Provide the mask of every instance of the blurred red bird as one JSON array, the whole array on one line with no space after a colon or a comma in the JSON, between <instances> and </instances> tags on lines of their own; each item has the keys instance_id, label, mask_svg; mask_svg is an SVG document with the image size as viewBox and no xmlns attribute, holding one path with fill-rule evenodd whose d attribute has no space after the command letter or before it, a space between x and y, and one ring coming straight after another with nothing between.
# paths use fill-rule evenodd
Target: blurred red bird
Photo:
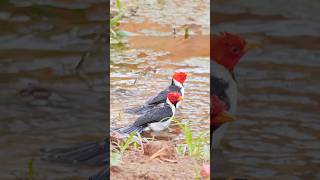
<instances>
[{"instance_id":1,"label":"blurred red bird","mask_svg":"<svg viewBox=\"0 0 320 180\"><path fill-rule=\"evenodd\" d=\"M248 48L247 42L241 37L237 35L226 32L220 34L211 36L211 41L210 54L211 58L210 65L211 71L210 75L211 97L211 117L213 118L211 122L211 137L212 147L215 148L217 147L225 132L227 128L229 121L234 119L229 116L225 116L226 112L231 115L235 115L237 104L237 84L235 80L234 70L243 55L244 55Z\"/></svg>"},{"instance_id":2,"label":"blurred red bird","mask_svg":"<svg viewBox=\"0 0 320 180\"><path fill-rule=\"evenodd\" d=\"M226 122L233 121L235 118L227 112L226 107L223 101L220 100L216 95L212 95L211 98L212 105L210 114L211 114L210 120L212 125L216 128Z\"/></svg>"},{"instance_id":3,"label":"blurred red bird","mask_svg":"<svg viewBox=\"0 0 320 180\"><path fill-rule=\"evenodd\" d=\"M242 38L240 36L236 35L226 32L225 32L218 35L213 35L210 40L210 56L212 61L213 59L216 63L221 65L233 74L233 70L236 65L240 60L240 58L244 55L246 51L249 46L247 46L247 42Z\"/></svg>"}]
</instances>

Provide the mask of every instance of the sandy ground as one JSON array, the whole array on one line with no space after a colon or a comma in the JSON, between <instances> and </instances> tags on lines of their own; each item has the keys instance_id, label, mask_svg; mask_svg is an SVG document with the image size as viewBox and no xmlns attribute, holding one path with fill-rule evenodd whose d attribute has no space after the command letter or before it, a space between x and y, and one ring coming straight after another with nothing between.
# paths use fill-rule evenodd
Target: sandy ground
<instances>
[{"instance_id":1,"label":"sandy ground","mask_svg":"<svg viewBox=\"0 0 320 180\"><path fill-rule=\"evenodd\" d=\"M190 157L182 157L178 156L176 159L176 162L161 162L157 159L149 160L150 156L144 155L140 152L130 152L124 156L121 164L117 167L111 167L111 179L118 180L118 179L125 180L142 180L140 179L149 180L161 180L165 179L170 180L170 179L181 180L195 179L197 171L199 167L196 160Z\"/></svg>"}]
</instances>

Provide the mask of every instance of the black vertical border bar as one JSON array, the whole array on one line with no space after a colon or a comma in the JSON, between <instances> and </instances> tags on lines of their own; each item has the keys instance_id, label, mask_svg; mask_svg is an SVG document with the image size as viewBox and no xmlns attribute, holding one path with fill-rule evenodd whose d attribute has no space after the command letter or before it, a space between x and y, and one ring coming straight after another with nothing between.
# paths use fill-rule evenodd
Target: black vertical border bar
<instances>
[{"instance_id":1,"label":"black vertical border bar","mask_svg":"<svg viewBox=\"0 0 320 180\"><path fill-rule=\"evenodd\" d=\"M211 36L212 36L214 32L213 31L213 12L214 0L211 0L210 3L210 45L210 60L211 62L211 53L212 45ZM213 179L213 157L213 151L211 149L212 143L211 145L212 139L212 135L211 135L213 131L211 124L211 113L210 115L210 177L211 175L210 179ZM211 66L210 68L210 114L211 112L212 105L211 98L212 100L211 95L212 90L211 79ZM212 64L210 62L209 66Z\"/></svg>"},{"instance_id":2,"label":"black vertical border bar","mask_svg":"<svg viewBox=\"0 0 320 180\"><path fill-rule=\"evenodd\" d=\"M106 156L107 154L108 163L106 164L106 168L108 173L106 178L110 179L110 2L109 0L105 3L107 3L107 16L106 27L105 31L106 37L105 41L106 43L106 52L104 56L106 61L106 98L107 104L106 108L107 114L106 121L107 119L106 126L106 139L105 139L107 147L107 151Z\"/></svg>"}]
</instances>

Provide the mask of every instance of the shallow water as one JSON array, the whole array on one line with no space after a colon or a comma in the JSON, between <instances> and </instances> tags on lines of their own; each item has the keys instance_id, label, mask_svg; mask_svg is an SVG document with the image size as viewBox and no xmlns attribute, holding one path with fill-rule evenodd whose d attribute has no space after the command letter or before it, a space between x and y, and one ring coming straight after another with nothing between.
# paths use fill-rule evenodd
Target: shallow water
<instances>
[{"instance_id":1,"label":"shallow water","mask_svg":"<svg viewBox=\"0 0 320 180\"><path fill-rule=\"evenodd\" d=\"M167 1L152 3L144 1L139 1L141 6L132 14L123 19L121 23L121 28L134 34L134 35L125 39L128 42L126 50L120 51L113 49L111 52L111 103L111 128L120 127L133 122L138 116L124 113L124 109L143 105L146 100L163 90L170 84L172 75L177 71L182 71L190 74L185 83L185 97L177 113L176 118L183 122L190 122L193 130L209 131L209 55L209 21L204 22L197 18L193 19L193 16L184 14L186 10L205 17L208 21L209 19L209 6L203 6L202 1L187 1L188 6L181 6L181 1ZM190 34L189 38L185 39L183 29L188 25ZM174 36L173 31L175 27L177 34Z\"/></svg>"},{"instance_id":2,"label":"shallow water","mask_svg":"<svg viewBox=\"0 0 320 180\"><path fill-rule=\"evenodd\" d=\"M284 179L320 179L319 167L320 147L319 141L320 137L319 130L320 124L319 120L320 98L319 90L320 84L319 37L319 20L315 9L320 6L319 1L310 1L302 3L298 1L272 1L272 3L265 1L238 0L226 2L220 1L214 6L214 28L216 32L223 31L228 31L240 34L249 41L258 45L257 49L252 50L243 57L236 70L236 74L239 86L239 98L237 115L238 120L232 124L227 133L223 145L225 155L232 166L232 170L224 172L222 176L230 176L243 177L251 179L269 179L273 178Z\"/></svg>"},{"instance_id":3,"label":"shallow water","mask_svg":"<svg viewBox=\"0 0 320 180\"><path fill-rule=\"evenodd\" d=\"M0 108L1 118L0 122L1 134L0 146L1 162L0 179L16 179L15 176L21 177L26 175L28 168L28 163L32 158L35 176L41 179L59 179L64 178L83 179L96 172L100 168L92 168L74 165L65 165L50 163L40 160L40 148L53 147L68 147L72 145L90 141L99 141L105 137L106 111L106 86L105 78L106 70L106 60L101 49L106 47L103 36L106 16L102 1L90 1L80 3L76 1L68 2L55 0L51 1L38 1L26 2L25 1L1 1L0 18L1 33L0 38ZM86 56L81 67L76 68L82 56ZM30 92L25 91L29 88Z\"/></svg>"}]
</instances>

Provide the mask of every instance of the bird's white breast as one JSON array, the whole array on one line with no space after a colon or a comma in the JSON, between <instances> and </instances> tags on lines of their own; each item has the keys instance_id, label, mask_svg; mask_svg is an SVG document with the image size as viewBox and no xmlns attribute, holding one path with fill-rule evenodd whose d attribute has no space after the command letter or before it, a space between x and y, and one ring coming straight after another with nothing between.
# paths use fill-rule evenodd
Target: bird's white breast
<instances>
[{"instance_id":1,"label":"bird's white breast","mask_svg":"<svg viewBox=\"0 0 320 180\"><path fill-rule=\"evenodd\" d=\"M228 83L228 87L226 90L226 95L228 96L230 103L230 107L228 111L230 114L235 115L237 107L237 94L238 90L237 89L237 85L230 73L226 68L212 60L211 61L210 66L211 72L211 76L222 79L226 82ZM229 125L229 122L222 124L219 128L214 131L213 136L212 144L212 148L217 147L219 143L223 137Z\"/></svg>"},{"instance_id":2,"label":"bird's white breast","mask_svg":"<svg viewBox=\"0 0 320 180\"><path fill-rule=\"evenodd\" d=\"M181 96L184 97L184 92L185 94L184 90L184 86L179 82L174 79L173 80L175 85L179 87L180 87Z\"/></svg>"},{"instance_id":3,"label":"bird's white breast","mask_svg":"<svg viewBox=\"0 0 320 180\"><path fill-rule=\"evenodd\" d=\"M184 86L179 82L173 79L174 82L176 86L180 87L180 92L183 99L184 97L185 90L184 92ZM176 104L176 108L179 108L181 104L181 101L180 101Z\"/></svg>"},{"instance_id":4,"label":"bird's white breast","mask_svg":"<svg viewBox=\"0 0 320 180\"><path fill-rule=\"evenodd\" d=\"M153 131L157 131L156 132L165 130L166 129L170 126L171 122L171 121L173 117L170 118L170 119L163 121L155 123L153 123L149 124L149 128Z\"/></svg>"},{"instance_id":5,"label":"bird's white breast","mask_svg":"<svg viewBox=\"0 0 320 180\"><path fill-rule=\"evenodd\" d=\"M236 83L232 77L230 73L226 68L221 65L216 63L215 61L211 60L210 66L211 72L211 76L222 79L226 82L228 83L228 87L226 90L226 94L228 97L230 101L230 108L228 111L229 113L234 115L236 113L237 105L237 92L238 92Z\"/></svg>"}]
</instances>

